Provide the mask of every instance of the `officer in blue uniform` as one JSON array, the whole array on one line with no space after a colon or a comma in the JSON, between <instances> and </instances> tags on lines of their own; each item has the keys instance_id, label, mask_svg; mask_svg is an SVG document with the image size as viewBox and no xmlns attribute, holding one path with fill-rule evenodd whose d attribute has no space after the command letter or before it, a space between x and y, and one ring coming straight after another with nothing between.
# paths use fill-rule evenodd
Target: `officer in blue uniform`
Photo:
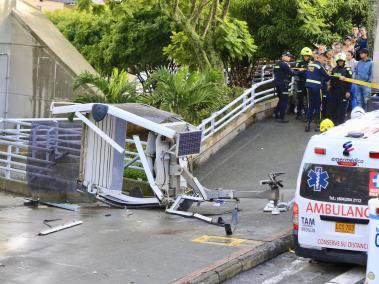
<instances>
[{"instance_id":1,"label":"officer in blue uniform","mask_svg":"<svg viewBox=\"0 0 379 284\"><path fill-rule=\"evenodd\" d=\"M322 92L323 83L329 81L330 77L324 67L327 60L327 57L325 53L321 53L318 57L317 61L309 64L307 69L306 76L306 81L305 86L307 89L309 102L308 100L307 124L305 128L305 132L309 132L311 123L315 115L316 125L315 131L319 131L319 125L321 118Z\"/></svg>"},{"instance_id":2,"label":"officer in blue uniform","mask_svg":"<svg viewBox=\"0 0 379 284\"><path fill-rule=\"evenodd\" d=\"M296 68L301 70L298 74L296 79L297 93L297 112L296 119L301 120L302 118L302 114L303 110L305 111L305 115L303 116L306 116L306 109L304 109L304 101L307 100L307 91L305 85L306 78L305 75L308 65L311 61L313 54L312 50L308 47L304 47L301 51L302 60L298 61L295 66Z\"/></svg>"},{"instance_id":3,"label":"officer in blue uniform","mask_svg":"<svg viewBox=\"0 0 379 284\"><path fill-rule=\"evenodd\" d=\"M294 71L290 69L289 63L293 57L291 53L287 52L283 52L281 60L278 61L274 67L274 75L275 89L279 99L278 103L274 112L274 115L278 122L285 123L289 121L285 119L285 113L287 108L288 100L288 91L289 85L291 78L291 76L296 75Z\"/></svg>"},{"instance_id":4,"label":"officer in blue uniform","mask_svg":"<svg viewBox=\"0 0 379 284\"><path fill-rule=\"evenodd\" d=\"M333 69L331 73L332 77L330 83L330 89L331 99L329 108L330 110L330 116L334 124L337 125L344 123L345 119L348 102L350 98L351 83L341 80L347 78L352 78L352 72L350 67L345 67L346 58L345 54L341 53L336 56L336 60L337 66Z\"/></svg>"}]
</instances>

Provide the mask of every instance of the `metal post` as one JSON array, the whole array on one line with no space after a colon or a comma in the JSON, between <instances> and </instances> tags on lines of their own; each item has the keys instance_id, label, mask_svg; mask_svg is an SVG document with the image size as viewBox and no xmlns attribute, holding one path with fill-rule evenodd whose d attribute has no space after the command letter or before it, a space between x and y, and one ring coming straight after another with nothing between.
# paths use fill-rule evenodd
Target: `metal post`
<instances>
[{"instance_id":1,"label":"metal post","mask_svg":"<svg viewBox=\"0 0 379 284\"><path fill-rule=\"evenodd\" d=\"M212 113L211 118L212 116L211 122L210 120L211 126L211 133L214 133L215 131L215 126L216 128L215 122L216 124L215 120L216 116L215 113Z\"/></svg>"},{"instance_id":2,"label":"metal post","mask_svg":"<svg viewBox=\"0 0 379 284\"><path fill-rule=\"evenodd\" d=\"M262 69L261 73L262 71L261 76L261 82L264 81L265 77L265 73L266 65L263 65Z\"/></svg>"},{"instance_id":3,"label":"metal post","mask_svg":"<svg viewBox=\"0 0 379 284\"><path fill-rule=\"evenodd\" d=\"M254 105L254 100L256 88L255 87L251 89L250 94L250 98L253 98L250 103L252 105Z\"/></svg>"},{"instance_id":4,"label":"metal post","mask_svg":"<svg viewBox=\"0 0 379 284\"><path fill-rule=\"evenodd\" d=\"M21 141L20 140L20 134L21 128L19 127L21 127L20 123L17 123L16 126L16 134L17 142ZM16 154L19 154L19 147L16 147Z\"/></svg>"},{"instance_id":5,"label":"metal post","mask_svg":"<svg viewBox=\"0 0 379 284\"><path fill-rule=\"evenodd\" d=\"M6 167L7 169L6 175L6 179L10 179L11 177L11 165L12 155L11 157L12 151L12 145L8 145L7 150L7 163Z\"/></svg>"},{"instance_id":6,"label":"metal post","mask_svg":"<svg viewBox=\"0 0 379 284\"><path fill-rule=\"evenodd\" d=\"M243 103L242 111L245 112L246 111L247 101L247 95L246 93L243 97L243 100L242 105Z\"/></svg>"},{"instance_id":7,"label":"metal post","mask_svg":"<svg viewBox=\"0 0 379 284\"><path fill-rule=\"evenodd\" d=\"M5 94L4 105L4 109L3 118L7 118L8 114L8 104L9 86L9 77L10 77L9 73L10 65L9 54L7 53L0 53L0 56L6 56L7 60L7 67L5 81ZM5 124L3 124L3 129L5 129Z\"/></svg>"}]
</instances>

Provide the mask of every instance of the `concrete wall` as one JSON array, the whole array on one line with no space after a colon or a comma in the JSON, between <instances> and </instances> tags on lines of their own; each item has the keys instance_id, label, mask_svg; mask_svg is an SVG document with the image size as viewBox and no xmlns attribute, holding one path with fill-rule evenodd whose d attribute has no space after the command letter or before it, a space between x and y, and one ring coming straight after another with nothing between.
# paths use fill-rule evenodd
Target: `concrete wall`
<instances>
[{"instance_id":1,"label":"concrete wall","mask_svg":"<svg viewBox=\"0 0 379 284\"><path fill-rule=\"evenodd\" d=\"M73 202L94 202L97 200L93 196L86 194L78 192L65 193L63 194L57 192L45 191L41 190L37 196L33 196L32 191L29 185L24 181L10 180L0 176L0 190L7 192L12 193L23 196L29 197L33 197L38 198L45 201L57 200ZM123 186L123 190L126 194L131 190L136 188L140 188L143 194L147 197L154 196L150 186L147 182L124 178Z\"/></svg>"},{"instance_id":2,"label":"concrete wall","mask_svg":"<svg viewBox=\"0 0 379 284\"><path fill-rule=\"evenodd\" d=\"M47 18L39 11L20 0L0 0L0 55L0 91L0 117L17 118L40 117L50 117L49 107L52 100L68 100L73 97L72 82L75 76L86 70L95 73L95 71L83 57L64 37Z\"/></svg>"}]
</instances>

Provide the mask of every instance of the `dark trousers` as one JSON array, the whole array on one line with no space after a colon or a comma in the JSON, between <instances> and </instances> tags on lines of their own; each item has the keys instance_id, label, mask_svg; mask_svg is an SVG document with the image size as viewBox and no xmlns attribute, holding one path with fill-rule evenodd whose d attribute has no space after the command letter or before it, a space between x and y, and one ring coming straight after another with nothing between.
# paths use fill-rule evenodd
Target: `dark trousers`
<instances>
[{"instance_id":1,"label":"dark trousers","mask_svg":"<svg viewBox=\"0 0 379 284\"><path fill-rule=\"evenodd\" d=\"M284 119L288 103L288 87L285 85L276 85L275 88L277 94L279 99L274 113L279 119Z\"/></svg>"},{"instance_id":2,"label":"dark trousers","mask_svg":"<svg viewBox=\"0 0 379 284\"><path fill-rule=\"evenodd\" d=\"M329 113L330 113L328 109L329 105L330 105L329 100L330 102L330 95L329 91L323 89L321 90L322 96L322 100L321 105L322 103L321 112L321 116L323 119L328 118L330 118Z\"/></svg>"},{"instance_id":3,"label":"dark trousers","mask_svg":"<svg viewBox=\"0 0 379 284\"><path fill-rule=\"evenodd\" d=\"M307 90L305 86L300 86L302 85L298 86L297 95L297 116L301 116L302 114L303 109L304 111L304 104L306 99L307 101Z\"/></svg>"},{"instance_id":4,"label":"dark trousers","mask_svg":"<svg viewBox=\"0 0 379 284\"><path fill-rule=\"evenodd\" d=\"M308 94L308 104L307 119L309 123L313 120L313 117L315 117L318 123L321 119L321 111L322 97L322 93L320 89L314 88L307 88Z\"/></svg>"},{"instance_id":5,"label":"dark trousers","mask_svg":"<svg viewBox=\"0 0 379 284\"><path fill-rule=\"evenodd\" d=\"M331 118L334 124L337 125L344 123L347 107L348 100L345 98L346 94L344 90L340 89L332 89L330 92L331 97L330 95L329 111L329 115Z\"/></svg>"}]
</instances>

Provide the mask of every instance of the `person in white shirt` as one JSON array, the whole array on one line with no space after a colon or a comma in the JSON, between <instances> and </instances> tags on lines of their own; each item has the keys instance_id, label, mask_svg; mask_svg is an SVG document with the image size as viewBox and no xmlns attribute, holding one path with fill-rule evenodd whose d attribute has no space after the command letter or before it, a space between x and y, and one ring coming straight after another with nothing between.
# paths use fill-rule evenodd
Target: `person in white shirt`
<instances>
[{"instance_id":1,"label":"person in white shirt","mask_svg":"<svg viewBox=\"0 0 379 284\"><path fill-rule=\"evenodd\" d=\"M352 51L348 51L346 54L346 67L348 67L351 69L352 73L352 78L355 78L356 69L358 62L354 57L354 53ZM351 105L352 109L357 106L356 95L356 86L355 84L351 84L351 92L350 90L351 98Z\"/></svg>"},{"instance_id":2,"label":"person in white shirt","mask_svg":"<svg viewBox=\"0 0 379 284\"><path fill-rule=\"evenodd\" d=\"M353 79L355 74L355 73L358 62L354 57L354 52L350 50L351 51L346 52L346 66L351 68L351 70L353 74Z\"/></svg>"}]
</instances>

